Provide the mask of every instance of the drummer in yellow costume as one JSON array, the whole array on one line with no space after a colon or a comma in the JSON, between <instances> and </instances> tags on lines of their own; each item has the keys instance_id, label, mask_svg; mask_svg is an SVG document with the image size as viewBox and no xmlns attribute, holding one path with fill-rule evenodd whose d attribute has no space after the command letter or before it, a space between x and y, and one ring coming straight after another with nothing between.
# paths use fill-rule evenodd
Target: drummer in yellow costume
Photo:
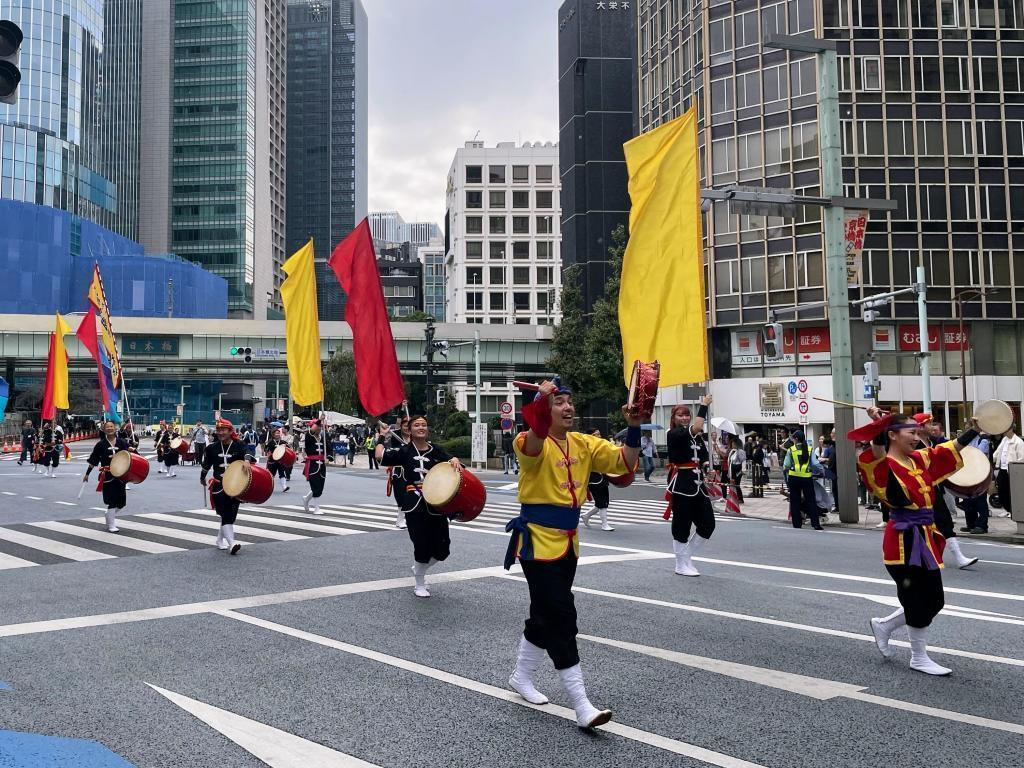
<instances>
[{"instance_id":1,"label":"drummer in yellow costume","mask_svg":"<svg viewBox=\"0 0 1024 768\"><path fill-rule=\"evenodd\" d=\"M642 424L649 414L629 416L625 448L619 448L597 437L571 431L575 414L571 391L556 378L542 384L533 402L523 407L523 416L530 430L519 434L513 444L520 467L518 497L521 504L520 516L509 522L506 529L512 533L505 563L507 569L518 558L529 586L531 606L519 647L516 667L509 681L510 687L531 703L542 704L549 700L535 688L531 678L547 653L557 669L574 708L580 728L590 728L609 722L612 712L595 708L586 695L576 641L576 613L572 590L579 552L577 536L581 506L585 500L590 472L621 476L637 466Z\"/></svg>"}]
</instances>

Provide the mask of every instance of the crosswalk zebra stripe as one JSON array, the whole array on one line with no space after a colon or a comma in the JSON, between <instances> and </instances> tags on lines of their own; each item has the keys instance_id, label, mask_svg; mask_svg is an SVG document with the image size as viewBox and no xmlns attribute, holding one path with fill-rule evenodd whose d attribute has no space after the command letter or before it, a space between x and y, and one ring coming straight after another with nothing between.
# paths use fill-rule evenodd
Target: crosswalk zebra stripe
<instances>
[{"instance_id":1,"label":"crosswalk zebra stripe","mask_svg":"<svg viewBox=\"0 0 1024 768\"><path fill-rule=\"evenodd\" d=\"M133 538L107 532L60 522L40 522L29 524L34 527L66 534L85 539L92 540L152 554L167 553L184 551L180 548Z\"/></svg>"},{"instance_id":2,"label":"crosswalk zebra stripe","mask_svg":"<svg viewBox=\"0 0 1024 768\"><path fill-rule=\"evenodd\" d=\"M0 540L24 546L74 561L87 561L107 559L113 559L115 556L102 553L80 547L63 542L7 528L0 528Z\"/></svg>"},{"instance_id":3,"label":"crosswalk zebra stripe","mask_svg":"<svg viewBox=\"0 0 1024 768\"><path fill-rule=\"evenodd\" d=\"M219 530L221 524L216 520L210 520L160 513L149 513L137 516L145 518L215 530ZM235 524L234 531L237 533L255 536L280 541L290 541L308 539L307 536Z\"/></svg>"},{"instance_id":4,"label":"crosswalk zebra stripe","mask_svg":"<svg viewBox=\"0 0 1024 768\"><path fill-rule=\"evenodd\" d=\"M374 528L385 529L395 529L396 513L387 516L369 512L371 511L361 507L334 504L334 505L322 504L321 508L328 513L342 516L353 524L364 525ZM301 506L284 505L289 509L298 510L305 510ZM382 522L388 519L392 522ZM351 518L360 518L355 521Z\"/></svg>"},{"instance_id":5,"label":"crosswalk zebra stripe","mask_svg":"<svg viewBox=\"0 0 1024 768\"><path fill-rule=\"evenodd\" d=\"M39 564L0 552L0 570L3 570L35 566Z\"/></svg>"},{"instance_id":6,"label":"crosswalk zebra stripe","mask_svg":"<svg viewBox=\"0 0 1024 768\"><path fill-rule=\"evenodd\" d=\"M157 535L171 539L209 545L213 542L213 537L209 534L204 534L179 529L167 526L154 525L133 520L127 520L118 519L118 527L124 530L135 531ZM105 518L100 517L86 518L86 522L103 523Z\"/></svg>"},{"instance_id":7,"label":"crosswalk zebra stripe","mask_svg":"<svg viewBox=\"0 0 1024 768\"><path fill-rule=\"evenodd\" d=\"M343 522L349 525L358 526L376 530L396 530L394 523L378 522L379 518L369 515L362 515L351 512L341 512L338 505L326 506L321 504L321 509L324 513L324 518L334 521ZM295 505L280 505L272 511L276 514L285 515L309 519L303 507ZM357 531L361 533L368 531Z\"/></svg>"},{"instance_id":8,"label":"crosswalk zebra stripe","mask_svg":"<svg viewBox=\"0 0 1024 768\"><path fill-rule=\"evenodd\" d=\"M361 531L330 525L319 524L311 522L299 522L291 520L272 517L265 515L256 515L239 513L238 518L244 520L296 530L302 530L320 533L339 535L348 535L361 533ZM246 507L250 510L261 511L258 507ZM269 513L274 510L265 510Z\"/></svg>"}]
</instances>

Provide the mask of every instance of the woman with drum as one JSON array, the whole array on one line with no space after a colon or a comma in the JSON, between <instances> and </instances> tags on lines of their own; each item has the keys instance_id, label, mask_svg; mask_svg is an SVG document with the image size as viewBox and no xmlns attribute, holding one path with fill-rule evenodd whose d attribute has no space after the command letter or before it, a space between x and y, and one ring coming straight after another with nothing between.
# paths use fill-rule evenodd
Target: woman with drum
<instances>
[{"instance_id":1,"label":"woman with drum","mask_svg":"<svg viewBox=\"0 0 1024 768\"><path fill-rule=\"evenodd\" d=\"M116 524L116 513L126 506L126 483L120 478L114 476L110 471L111 460L120 451L135 451L127 441L119 436L116 424L112 421L105 421L103 428L104 434L94 447L87 461L87 466L82 482L87 483L94 467L100 466L99 481L97 490L102 492L103 501L107 508L105 519L107 530L111 533L117 533L119 529Z\"/></svg>"},{"instance_id":2,"label":"woman with drum","mask_svg":"<svg viewBox=\"0 0 1024 768\"><path fill-rule=\"evenodd\" d=\"M942 493L939 485L964 465L960 452L978 433L973 429L966 430L954 441L917 449L919 425L913 418L899 413L881 417L878 408L868 409L872 422L847 434L851 440L872 440L872 446L858 456L858 469L866 485L890 510L890 518L883 535L883 563L896 585L900 608L886 618L872 618L870 624L879 650L885 658L893 656L889 640L897 628L907 625L911 648L910 668L931 675L949 675L950 670L932 661L927 653L927 629L944 604L941 570L945 540L936 527L933 509L937 495Z\"/></svg>"},{"instance_id":3,"label":"woman with drum","mask_svg":"<svg viewBox=\"0 0 1024 768\"><path fill-rule=\"evenodd\" d=\"M405 518L406 485L403 465L387 466L389 495L393 495L398 509L395 527L404 530L407 526ZM399 433L390 432L385 445L385 449L398 449L411 441L410 417L404 415L399 422ZM378 437L377 445L382 445L383 438ZM374 446L374 455L376 460L376 446Z\"/></svg>"},{"instance_id":4,"label":"woman with drum","mask_svg":"<svg viewBox=\"0 0 1024 768\"><path fill-rule=\"evenodd\" d=\"M214 508L222 520L216 546L221 550L229 550L231 555L236 555L242 546L235 542L233 526L237 517L240 500L226 493L222 482L228 465L234 462L249 460L254 463L255 457L247 456L245 447L236 434L230 421L222 418L217 420L215 426L216 440L206 448L202 456L200 482L203 487L207 487L207 475L212 470L214 475L209 484L209 492Z\"/></svg>"},{"instance_id":5,"label":"woman with drum","mask_svg":"<svg viewBox=\"0 0 1024 768\"><path fill-rule=\"evenodd\" d=\"M288 481L288 475L295 458L294 453L284 438L281 428L275 427L270 433L263 447L264 453L267 458L267 470L279 479L282 492L287 492L290 488ZM291 463L286 464L278 459L283 459L290 454Z\"/></svg>"},{"instance_id":6,"label":"woman with drum","mask_svg":"<svg viewBox=\"0 0 1024 768\"><path fill-rule=\"evenodd\" d=\"M692 562L692 555L710 539L715 529L715 520L711 501L704 483L703 468L710 460L709 448L703 434L704 423L713 397L707 394L701 401L694 418L688 405L676 405L672 410L667 440L669 477L666 491L671 507L672 532L676 574L695 577L701 575ZM691 528L695 529L691 538Z\"/></svg>"},{"instance_id":7,"label":"woman with drum","mask_svg":"<svg viewBox=\"0 0 1024 768\"><path fill-rule=\"evenodd\" d=\"M176 428L172 426L165 427L161 435L160 441L162 460L167 472L167 477L177 477L176 468L179 462L179 454L172 444L175 440L180 440L180 436Z\"/></svg>"},{"instance_id":8,"label":"woman with drum","mask_svg":"<svg viewBox=\"0 0 1024 768\"><path fill-rule=\"evenodd\" d=\"M427 570L438 562L446 560L450 553L450 541L447 517L428 505L422 495L422 486L427 473L437 464L449 462L458 469L462 467L461 462L447 453L444 449L429 442L429 426L425 416L413 416L409 422L410 441L397 448L385 448L385 444L393 436L389 425L381 424L378 432L382 441L375 449L377 459L382 466L401 468L402 474L396 485L405 484L403 497L405 520L414 550L414 563L412 567L415 582L414 593L417 597L426 598L431 597L425 581Z\"/></svg>"},{"instance_id":9,"label":"woman with drum","mask_svg":"<svg viewBox=\"0 0 1024 768\"><path fill-rule=\"evenodd\" d=\"M308 430L304 439L304 474L310 486L310 490L303 498L305 510L308 514L311 501L314 507L313 511L314 515L322 515L319 505L319 499L323 493L327 472L327 460L334 458L333 446L324 434L321 421L313 420L308 423Z\"/></svg>"}]
</instances>

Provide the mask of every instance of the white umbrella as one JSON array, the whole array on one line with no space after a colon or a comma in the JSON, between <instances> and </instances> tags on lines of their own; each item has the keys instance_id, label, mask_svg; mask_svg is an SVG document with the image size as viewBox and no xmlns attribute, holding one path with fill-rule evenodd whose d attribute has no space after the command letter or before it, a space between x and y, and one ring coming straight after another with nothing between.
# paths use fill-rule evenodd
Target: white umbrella
<instances>
[{"instance_id":1,"label":"white umbrella","mask_svg":"<svg viewBox=\"0 0 1024 768\"><path fill-rule=\"evenodd\" d=\"M710 424L719 431L733 435L738 435L739 431L736 425L730 420L723 417L715 417L710 420Z\"/></svg>"},{"instance_id":2,"label":"white umbrella","mask_svg":"<svg viewBox=\"0 0 1024 768\"><path fill-rule=\"evenodd\" d=\"M365 424L365 419L355 417L337 412L329 411L324 411L323 416L324 420L327 425L334 425L353 426Z\"/></svg>"}]
</instances>

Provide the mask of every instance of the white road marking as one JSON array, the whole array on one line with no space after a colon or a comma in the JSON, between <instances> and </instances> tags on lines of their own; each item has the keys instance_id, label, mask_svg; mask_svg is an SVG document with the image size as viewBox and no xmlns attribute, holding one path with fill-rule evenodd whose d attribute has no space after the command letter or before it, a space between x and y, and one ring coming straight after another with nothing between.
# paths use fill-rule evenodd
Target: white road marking
<instances>
[{"instance_id":1,"label":"white road marking","mask_svg":"<svg viewBox=\"0 0 1024 768\"><path fill-rule=\"evenodd\" d=\"M575 722L575 712L568 708L552 704L537 706L528 703L512 691L431 667L423 664L311 633L288 626L232 611L215 611L219 615L312 643L371 660L506 702ZM691 744L618 723L612 722L600 727L601 731L608 732L673 753L686 756L723 768L762 768L757 764Z\"/></svg>"},{"instance_id":2,"label":"white road marking","mask_svg":"<svg viewBox=\"0 0 1024 768\"><path fill-rule=\"evenodd\" d=\"M866 533L843 531L838 531L826 529L823 532L840 535L846 535L863 536L867 535ZM813 528L809 529L799 528L800 529L795 529L791 526L773 525L775 526L771 526L773 529L788 530L813 530Z\"/></svg>"},{"instance_id":3,"label":"white road marking","mask_svg":"<svg viewBox=\"0 0 1024 768\"><path fill-rule=\"evenodd\" d=\"M80 538L112 544L122 547L152 554L176 552L184 551L180 548L129 537L68 524L61 522L40 522L28 524L42 529L54 531L75 536Z\"/></svg>"},{"instance_id":4,"label":"white road marking","mask_svg":"<svg viewBox=\"0 0 1024 768\"><path fill-rule=\"evenodd\" d=\"M716 659L704 657L623 641L580 634L581 639L633 652L687 666L820 700L827 700L840 697L862 701L905 711L909 710L958 723L968 723L986 728L1024 735L1024 724L1000 721L959 712L918 705L913 703L865 693L866 687Z\"/></svg>"},{"instance_id":5,"label":"white road marking","mask_svg":"<svg viewBox=\"0 0 1024 768\"><path fill-rule=\"evenodd\" d=\"M1024 562L1018 562L1000 561L990 560L986 558L986 559L980 561L985 564L1004 565L1024 567Z\"/></svg>"},{"instance_id":6,"label":"white road marking","mask_svg":"<svg viewBox=\"0 0 1024 768\"><path fill-rule=\"evenodd\" d=\"M99 507L91 507L90 509L94 511L98 511L105 512L107 508Z\"/></svg>"},{"instance_id":7,"label":"white road marking","mask_svg":"<svg viewBox=\"0 0 1024 768\"><path fill-rule=\"evenodd\" d=\"M72 502L63 501L57 500L59 501L55 501L55 504L67 506L77 506L77 504Z\"/></svg>"},{"instance_id":8,"label":"white road marking","mask_svg":"<svg viewBox=\"0 0 1024 768\"><path fill-rule=\"evenodd\" d=\"M13 492L7 491L2 491L3 495L12 496L16 496L17 494Z\"/></svg>"},{"instance_id":9,"label":"white road marking","mask_svg":"<svg viewBox=\"0 0 1024 768\"><path fill-rule=\"evenodd\" d=\"M129 520L118 519L117 523L119 528L155 534L168 538L205 544L214 546L214 536L176 529L171 527L155 525ZM104 523L105 519L101 517L86 518L86 522Z\"/></svg>"},{"instance_id":10,"label":"white road marking","mask_svg":"<svg viewBox=\"0 0 1024 768\"><path fill-rule=\"evenodd\" d=\"M0 553L0 570L14 569L19 568L36 566L39 564L29 561L4 553Z\"/></svg>"},{"instance_id":11,"label":"white road marking","mask_svg":"<svg viewBox=\"0 0 1024 768\"><path fill-rule=\"evenodd\" d=\"M97 552L43 537L30 534L10 529L0 528L0 539L76 561L88 561L106 559L114 559L115 556Z\"/></svg>"},{"instance_id":12,"label":"white road marking","mask_svg":"<svg viewBox=\"0 0 1024 768\"><path fill-rule=\"evenodd\" d=\"M221 524L216 520L208 520L161 513L145 513L137 516L143 518L187 525L214 530L219 530ZM275 531L236 524L234 528L236 533L256 536L279 541L292 541L310 538L307 536Z\"/></svg>"},{"instance_id":13,"label":"white road marking","mask_svg":"<svg viewBox=\"0 0 1024 768\"><path fill-rule=\"evenodd\" d=\"M1024 626L1024 617L987 611L973 608L956 606L946 603L941 615L948 616ZM891 607L899 606L898 598L894 596L852 592L795 586L790 586L792 589L859 598Z\"/></svg>"},{"instance_id":14,"label":"white road marking","mask_svg":"<svg viewBox=\"0 0 1024 768\"><path fill-rule=\"evenodd\" d=\"M30 495L26 495L25 497L26 499L35 500L44 500L40 497Z\"/></svg>"},{"instance_id":15,"label":"white road marking","mask_svg":"<svg viewBox=\"0 0 1024 768\"><path fill-rule=\"evenodd\" d=\"M148 686L176 705L214 729L272 768L379 768L374 765L287 732L159 687L147 682Z\"/></svg>"}]
</instances>

